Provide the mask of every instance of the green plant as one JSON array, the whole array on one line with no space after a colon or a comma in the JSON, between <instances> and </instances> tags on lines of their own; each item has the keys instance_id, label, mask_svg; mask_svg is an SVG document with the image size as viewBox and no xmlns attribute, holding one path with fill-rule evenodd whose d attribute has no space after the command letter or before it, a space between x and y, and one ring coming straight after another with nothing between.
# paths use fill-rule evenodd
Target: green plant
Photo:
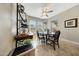
<instances>
[{"instance_id":1,"label":"green plant","mask_svg":"<svg viewBox=\"0 0 79 59\"><path fill-rule=\"evenodd\" d=\"M28 39L24 41L24 45L31 45L32 44L30 39Z\"/></svg>"}]
</instances>

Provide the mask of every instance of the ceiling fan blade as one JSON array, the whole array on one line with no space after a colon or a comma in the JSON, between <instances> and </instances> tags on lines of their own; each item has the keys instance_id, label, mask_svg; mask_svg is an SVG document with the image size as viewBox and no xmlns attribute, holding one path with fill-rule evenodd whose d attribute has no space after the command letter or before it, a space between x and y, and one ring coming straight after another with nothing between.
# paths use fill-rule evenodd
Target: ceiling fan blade
<instances>
[{"instance_id":1,"label":"ceiling fan blade","mask_svg":"<svg viewBox=\"0 0 79 59\"><path fill-rule=\"evenodd\" d=\"M53 10L49 10L51 11L48 11L48 13L53 12Z\"/></svg>"}]
</instances>

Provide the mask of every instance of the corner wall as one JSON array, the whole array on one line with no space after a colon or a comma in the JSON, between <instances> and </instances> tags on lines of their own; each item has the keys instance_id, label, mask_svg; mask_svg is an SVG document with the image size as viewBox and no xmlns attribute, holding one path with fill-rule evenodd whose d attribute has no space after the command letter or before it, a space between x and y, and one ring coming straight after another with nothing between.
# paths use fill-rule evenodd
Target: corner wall
<instances>
[{"instance_id":1,"label":"corner wall","mask_svg":"<svg viewBox=\"0 0 79 59\"><path fill-rule=\"evenodd\" d=\"M78 5L74 7L72 7L72 8L61 13L52 17L52 19L57 20L59 28L60 28L61 32L61 38L64 38L68 40L75 41L73 42L78 42L79 44L79 5ZM78 18L78 27L76 28L65 28L64 25L64 21L69 19L73 19L74 18Z\"/></svg>"},{"instance_id":2,"label":"corner wall","mask_svg":"<svg viewBox=\"0 0 79 59\"><path fill-rule=\"evenodd\" d=\"M3 55L1 56L7 55L8 55L8 53L15 47L13 47L15 44L15 40L14 42L13 36L11 32L12 28L11 30L12 26L11 28L11 4L7 3L0 3L0 56Z\"/></svg>"}]
</instances>

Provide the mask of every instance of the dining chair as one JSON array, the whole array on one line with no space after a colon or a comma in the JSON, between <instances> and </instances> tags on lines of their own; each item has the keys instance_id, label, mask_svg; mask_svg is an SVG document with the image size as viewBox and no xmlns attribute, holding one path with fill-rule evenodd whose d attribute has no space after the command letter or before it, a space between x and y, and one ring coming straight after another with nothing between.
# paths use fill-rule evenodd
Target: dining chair
<instances>
[{"instance_id":1,"label":"dining chair","mask_svg":"<svg viewBox=\"0 0 79 59\"><path fill-rule=\"evenodd\" d=\"M49 40L47 40L51 42L50 45L54 44L53 45L54 50L56 50L55 45L57 45L59 49L59 43L60 31L56 31L54 35L50 36L49 35Z\"/></svg>"},{"instance_id":2,"label":"dining chair","mask_svg":"<svg viewBox=\"0 0 79 59\"><path fill-rule=\"evenodd\" d=\"M41 33L40 34L37 30L37 36L39 40L45 40L45 36Z\"/></svg>"}]
</instances>

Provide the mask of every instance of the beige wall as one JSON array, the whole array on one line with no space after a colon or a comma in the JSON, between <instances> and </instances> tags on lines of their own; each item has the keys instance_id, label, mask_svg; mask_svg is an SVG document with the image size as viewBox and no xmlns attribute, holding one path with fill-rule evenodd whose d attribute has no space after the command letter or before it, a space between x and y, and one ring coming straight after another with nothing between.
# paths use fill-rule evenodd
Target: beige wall
<instances>
[{"instance_id":1,"label":"beige wall","mask_svg":"<svg viewBox=\"0 0 79 59\"><path fill-rule=\"evenodd\" d=\"M12 50L14 45L15 45L14 42L15 42L12 35L11 30L11 4L0 4L0 55L6 55Z\"/></svg>"},{"instance_id":2,"label":"beige wall","mask_svg":"<svg viewBox=\"0 0 79 59\"><path fill-rule=\"evenodd\" d=\"M74 7L72 7L72 8L61 13L51 18L58 21L58 24L61 31L61 38L64 38L69 40L74 41L79 43L79 5L78 5ZM65 28L64 25L64 21L69 19L73 19L74 18L78 18L78 27L76 28Z\"/></svg>"}]
</instances>

